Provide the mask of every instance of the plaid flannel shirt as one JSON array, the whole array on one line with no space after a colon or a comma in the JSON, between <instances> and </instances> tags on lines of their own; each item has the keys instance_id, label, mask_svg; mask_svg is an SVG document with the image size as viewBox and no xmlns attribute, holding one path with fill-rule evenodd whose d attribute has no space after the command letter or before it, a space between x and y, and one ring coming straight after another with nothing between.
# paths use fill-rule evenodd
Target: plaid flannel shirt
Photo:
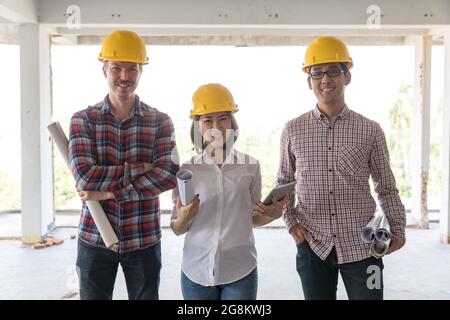
<instances>
[{"instance_id":1,"label":"plaid flannel shirt","mask_svg":"<svg viewBox=\"0 0 450 320\"><path fill-rule=\"evenodd\" d=\"M321 259L325 259L335 246L339 263L348 263L362 260L370 256L369 244L363 243L360 237L361 232L371 219L376 209L376 204L370 192L369 177L372 177L380 205L389 221L392 233L404 239L406 222L405 209L401 202L389 162L388 151L384 134L379 124L345 107L331 122L318 108L288 122L283 131L281 139L280 164L278 175L278 185L296 180L297 205L295 206L295 191L289 195L289 200L283 211L283 217L289 231L299 223L308 230L309 244L311 248Z\"/></svg>"},{"instance_id":2,"label":"plaid flannel shirt","mask_svg":"<svg viewBox=\"0 0 450 320\"><path fill-rule=\"evenodd\" d=\"M115 200L100 201L108 219L119 240L119 253L143 249L156 243L161 239L160 220L159 194L176 186L176 172L180 166L173 162L176 149L173 124L169 116L145 104L136 96L135 103L129 116L120 122L114 117L107 95L102 102L74 114L70 121L69 153L70 165L77 184L82 189L88 191L110 191L114 193ZM95 246L105 246L86 204L83 202L79 228L79 239ZM151 171L144 172L144 162L152 163L153 167Z\"/></svg>"}]
</instances>

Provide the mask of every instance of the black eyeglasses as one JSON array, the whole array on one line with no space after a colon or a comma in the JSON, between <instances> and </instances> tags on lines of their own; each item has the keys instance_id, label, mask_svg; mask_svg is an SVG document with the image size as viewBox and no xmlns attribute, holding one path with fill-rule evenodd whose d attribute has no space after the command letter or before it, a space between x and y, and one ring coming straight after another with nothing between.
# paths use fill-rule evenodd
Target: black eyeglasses
<instances>
[{"instance_id":1,"label":"black eyeglasses","mask_svg":"<svg viewBox=\"0 0 450 320\"><path fill-rule=\"evenodd\" d=\"M344 70L337 68L331 68L325 71L314 71L309 73L309 75L312 79L317 80L319 80L323 78L325 74L329 77L336 77L345 72L344 71Z\"/></svg>"}]
</instances>

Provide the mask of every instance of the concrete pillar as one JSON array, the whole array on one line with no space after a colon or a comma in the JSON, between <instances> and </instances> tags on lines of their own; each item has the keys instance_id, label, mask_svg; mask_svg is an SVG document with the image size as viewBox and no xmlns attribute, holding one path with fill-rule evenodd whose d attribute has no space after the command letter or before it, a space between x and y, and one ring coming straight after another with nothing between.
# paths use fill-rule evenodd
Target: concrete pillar
<instances>
[{"instance_id":1,"label":"concrete pillar","mask_svg":"<svg viewBox=\"0 0 450 320\"><path fill-rule=\"evenodd\" d=\"M53 175L52 146L46 128L51 119L50 60L50 41L49 34L37 24L22 24L19 28L20 58L21 114L22 169L22 242L27 243L33 243L41 240L44 235L54 227Z\"/></svg>"},{"instance_id":2,"label":"concrete pillar","mask_svg":"<svg viewBox=\"0 0 450 320\"><path fill-rule=\"evenodd\" d=\"M430 129L430 112L431 68L431 52L432 40L430 36L421 37L415 38L415 70L414 93L414 104L412 133L413 137L412 150L412 196L411 209L412 215L410 224L420 228L428 228L429 218L428 220L427 192L429 169Z\"/></svg>"},{"instance_id":3,"label":"concrete pillar","mask_svg":"<svg viewBox=\"0 0 450 320\"><path fill-rule=\"evenodd\" d=\"M441 197L440 220L440 240L444 243L450 243L450 125L449 127L450 121L450 30L448 30L444 39L445 53L444 70L444 95L443 118L443 136L442 159L442 180Z\"/></svg>"}]
</instances>

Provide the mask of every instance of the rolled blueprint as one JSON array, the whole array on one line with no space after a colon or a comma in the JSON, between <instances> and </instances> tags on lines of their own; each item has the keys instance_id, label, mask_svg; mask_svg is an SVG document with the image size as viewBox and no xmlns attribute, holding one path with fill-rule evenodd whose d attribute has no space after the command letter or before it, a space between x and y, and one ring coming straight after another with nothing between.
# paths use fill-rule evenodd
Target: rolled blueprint
<instances>
[{"instance_id":1,"label":"rolled blueprint","mask_svg":"<svg viewBox=\"0 0 450 320\"><path fill-rule=\"evenodd\" d=\"M379 212L377 211L374 215L372 219L368 224L363 230L361 235L361 239L366 243L370 243L375 240L375 234L378 229L382 219L383 215Z\"/></svg>"},{"instance_id":2,"label":"rolled blueprint","mask_svg":"<svg viewBox=\"0 0 450 320\"><path fill-rule=\"evenodd\" d=\"M53 140L61 154L68 167L70 168L70 165L68 155L68 140L62 128L59 123L60 122L52 122L47 128L49 132L53 139Z\"/></svg>"},{"instance_id":3,"label":"rolled blueprint","mask_svg":"<svg viewBox=\"0 0 450 320\"><path fill-rule=\"evenodd\" d=\"M193 180L193 172L187 169L181 169L176 173L179 194L182 205L185 206L191 202L195 195L194 185Z\"/></svg>"},{"instance_id":4,"label":"rolled blueprint","mask_svg":"<svg viewBox=\"0 0 450 320\"><path fill-rule=\"evenodd\" d=\"M390 226L388 220L385 215L383 211L379 206L377 209L372 219L368 224L363 230L361 234L361 239L366 243L370 243L370 254L376 258L380 258L384 256L387 252L389 248L390 240Z\"/></svg>"},{"instance_id":5,"label":"rolled blueprint","mask_svg":"<svg viewBox=\"0 0 450 320\"><path fill-rule=\"evenodd\" d=\"M370 248L370 253L376 258L380 258L384 256L387 252L389 247L390 241L391 240L387 240L386 242L376 240L372 242Z\"/></svg>"},{"instance_id":6,"label":"rolled blueprint","mask_svg":"<svg viewBox=\"0 0 450 320\"><path fill-rule=\"evenodd\" d=\"M385 242L389 240L390 238L390 226L388 221L385 215L383 213L382 218L380 224L378 228L375 233L375 239L379 241Z\"/></svg>"},{"instance_id":7,"label":"rolled blueprint","mask_svg":"<svg viewBox=\"0 0 450 320\"><path fill-rule=\"evenodd\" d=\"M119 242L119 241L103 209L98 201L91 201L86 201L87 206L103 240L107 247L110 247ZM65 161L70 169L70 165L68 155L68 140L66 136L59 123L60 122L54 122L47 127L53 139Z\"/></svg>"}]
</instances>

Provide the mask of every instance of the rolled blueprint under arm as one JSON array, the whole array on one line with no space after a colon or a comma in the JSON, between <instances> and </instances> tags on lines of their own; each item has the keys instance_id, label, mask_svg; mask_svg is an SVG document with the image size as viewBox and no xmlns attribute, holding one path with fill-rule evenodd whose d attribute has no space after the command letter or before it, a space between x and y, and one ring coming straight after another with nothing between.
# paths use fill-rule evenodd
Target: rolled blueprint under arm
<instances>
[{"instance_id":1,"label":"rolled blueprint under arm","mask_svg":"<svg viewBox=\"0 0 450 320\"><path fill-rule=\"evenodd\" d=\"M194 185L193 180L193 172L187 169L181 169L176 173L177 178L178 190L180 198L181 201L183 206L185 206L191 202L195 195Z\"/></svg>"},{"instance_id":2,"label":"rolled blueprint under arm","mask_svg":"<svg viewBox=\"0 0 450 320\"><path fill-rule=\"evenodd\" d=\"M375 238L375 233L378 229L382 219L382 215L377 212L373 217L371 220L363 230L361 235L361 239L366 243L371 243Z\"/></svg>"},{"instance_id":3,"label":"rolled blueprint under arm","mask_svg":"<svg viewBox=\"0 0 450 320\"><path fill-rule=\"evenodd\" d=\"M98 201L92 201L88 200L86 203L102 238L107 247L111 247L113 245L118 243L119 241L103 209ZM53 139L64 159L70 170L70 165L68 155L68 140L66 136L59 123L60 122L54 122L47 127Z\"/></svg>"},{"instance_id":4,"label":"rolled blueprint under arm","mask_svg":"<svg viewBox=\"0 0 450 320\"><path fill-rule=\"evenodd\" d=\"M380 258L384 256L387 252L389 248L390 242L391 241L390 239L386 241L385 242L376 240L371 243L370 248L370 253L376 258Z\"/></svg>"},{"instance_id":5,"label":"rolled blueprint under arm","mask_svg":"<svg viewBox=\"0 0 450 320\"><path fill-rule=\"evenodd\" d=\"M380 241L385 242L390 239L390 226L388 220L384 214L383 215L378 229L376 230L375 235L376 240Z\"/></svg>"},{"instance_id":6,"label":"rolled blueprint under arm","mask_svg":"<svg viewBox=\"0 0 450 320\"><path fill-rule=\"evenodd\" d=\"M371 244L370 248L370 252L375 258L380 258L387 254L389 247L391 239L390 238L390 226L387 218L383 212L381 215L381 219L375 231L375 240Z\"/></svg>"}]
</instances>

